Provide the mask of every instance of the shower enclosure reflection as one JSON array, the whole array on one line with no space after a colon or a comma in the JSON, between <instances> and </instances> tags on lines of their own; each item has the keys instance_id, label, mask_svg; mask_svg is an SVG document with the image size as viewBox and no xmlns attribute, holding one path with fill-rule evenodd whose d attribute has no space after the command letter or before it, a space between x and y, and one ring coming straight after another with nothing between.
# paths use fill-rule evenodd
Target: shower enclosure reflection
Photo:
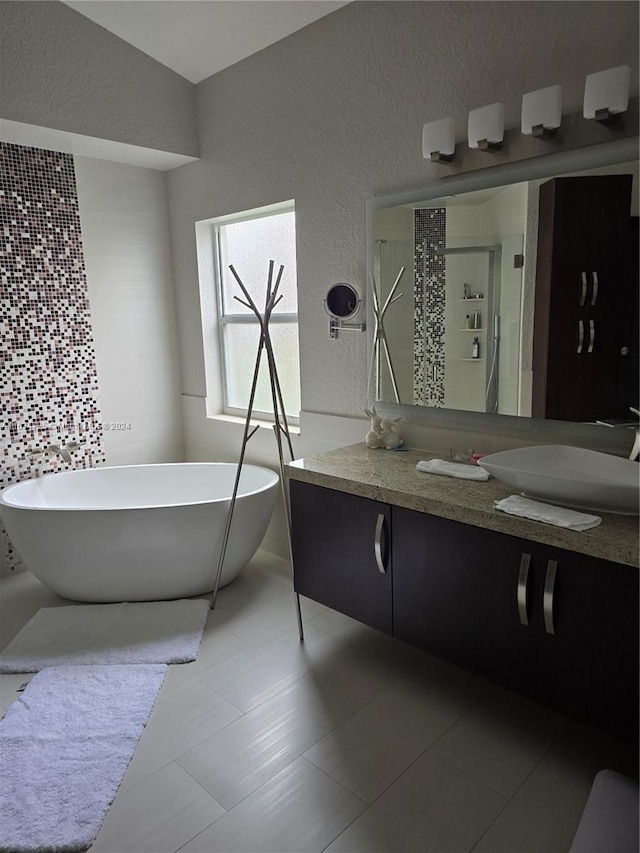
<instances>
[{"instance_id":1,"label":"shower enclosure reflection","mask_svg":"<svg viewBox=\"0 0 640 853\"><path fill-rule=\"evenodd\" d=\"M378 287L378 301L384 304L400 267L406 267L402 285L405 298L389 306L385 319L385 332L396 381L389 373L386 359L376 358L375 401L450 410L584 422L628 416L628 406L637 404L638 300L637 272L638 162L634 162L503 185L373 209L371 268Z\"/></svg>"},{"instance_id":2,"label":"shower enclosure reflection","mask_svg":"<svg viewBox=\"0 0 640 853\"><path fill-rule=\"evenodd\" d=\"M460 199L438 199L432 206L387 208L376 212L373 268L381 301L386 300L400 265L407 268L404 284L405 299L390 307L385 318L385 331L392 357L400 402L426 406L517 415L519 403L519 353L523 271L521 263L526 207L526 184L466 195ZM395 401L394 384L384 362L379 360L378 400Z\"/></svg>"}]
</instances>

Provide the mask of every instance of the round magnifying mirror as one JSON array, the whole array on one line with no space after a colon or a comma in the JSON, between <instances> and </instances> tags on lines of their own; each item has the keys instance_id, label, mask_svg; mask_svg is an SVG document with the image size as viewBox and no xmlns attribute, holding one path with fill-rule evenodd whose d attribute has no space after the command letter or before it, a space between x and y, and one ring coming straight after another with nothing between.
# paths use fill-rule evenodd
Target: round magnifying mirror
<instances>
[{"instance_id":1,"label":"round magnifying mirror","mask_svg":"<svg viewBox=\"0 0 640 853\"><path fill-rule=\"evenodd\" d=\"M337 283L332 286L327 293L324 302L326 311L332 318L343 321L351 319L358 312L361 302L361 300L356 290L350 285L346 283Z\"/></svg>"}]
</instances>

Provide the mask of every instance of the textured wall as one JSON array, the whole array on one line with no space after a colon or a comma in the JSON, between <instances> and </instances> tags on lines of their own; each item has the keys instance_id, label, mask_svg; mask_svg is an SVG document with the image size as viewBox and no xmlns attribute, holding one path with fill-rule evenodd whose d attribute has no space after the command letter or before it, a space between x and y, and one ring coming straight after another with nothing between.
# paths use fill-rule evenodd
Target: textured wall
<instances>
[{"instance_id":1,"label":"textured wall","mask_svg":"<svg viewBox=\"0 0 640 853\"><path fill-rule=\"evenodd\" d=\"M183 461L183 445L177 341L167 206L164 173L144 168L81 157L75 159L79 208L82 227L85 263L94 337L102 419L111 428L104 430L103 443L108 465Z\"/></svg>"},{"instance_id":2,"label":"textured wall","mask_svg":"<svg viewBox=\"0 0 640 853\"><path fill-rule=\"evenodd\" d=\"M62 3L17 0L0 3L0 118L186 155L198 155L195 109L195 89L191 83Z\"/></svg>"},{"instance_id":3,"label":"textured wall","mask_svg":"<svg viewBox=\"0 0 640 853\"><path fill-rule=\"evenodd\" d=\"M504 102L507 127L518 126L522 93L560 82L563 87L565 112L581 108L585 74L624 63L631 64L633 82L638 74L638 5L630 2L354 2L197 86L202 161L171 171L168 178L181 343L183 389L186 394L205 394L194 228L194 221L294 198L296 203L302 395L302 409L348 415L361 414L365 399L367 366L365 336L354 333L329 341L322 298L333 281L349 281L363 288L365 272L365 199L423 185L435 177L437 168L421 157L422 122L453 115L462 140L469 110L498 100Z\"/></svg>"},{"instance_id":4,"label":"textured wall","mask_svg":"<svg viewBox=\"0 0 640 853\"><path fill-rule=\"evenodd\" d=\"M0 143L0 216L4 244L0 258L0 486L51 471L90 466L104 462L96 370L73 161L71 155ZM82 444L69 465L56 456L46 456L33 462L28 458L29 449L65 444L72 440ZM19 560L3 530L1 532L4 571L20 567Z\"/></svg>"}]
</instances>

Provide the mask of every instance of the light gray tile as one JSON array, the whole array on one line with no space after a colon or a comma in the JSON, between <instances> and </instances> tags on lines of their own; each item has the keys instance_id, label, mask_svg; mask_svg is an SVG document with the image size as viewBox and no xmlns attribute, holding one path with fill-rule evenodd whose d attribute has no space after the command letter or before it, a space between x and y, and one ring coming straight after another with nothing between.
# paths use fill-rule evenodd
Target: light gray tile
<instances>
[{"instance_id":1,"label":"light gray tile","mask_svg":"<svg viewBox=\"0 0 640 853\"><path fill-rule=\"evenodd\" d=\"M313 667L307 677L322 689L332 692L344 702L356 708L360 708L407 673L415 665L416 655L421 654L408 646L378 632L373 633L345 647L331 658Z\"/></svg>"},{"instance_id":2,"label":"light gray tile","mask_svg":"<svg viewBox=\"0 0 640 853\"><path fill-rule=\"evenodd\" d=\"M504 798L427 752L423 755L326 849L330 851L348 853L388 853L398 851L408 853L468 853L506 803Z\"/></svg>"},{"instance_id":3,"label":"light gray tile","mask_svg":"<svg viewBox=\"0 0 640 853\"><path fill-rule=\"evenodd\" d=\"M21 694L19 690L22 686L27 684L33 677L36 673L19 673L15 674L0 674L0 716L3 716L11 705L20 698Z\"/></svg>"},{"instance_id":4,"label":"light gray tile","mask_svg":"<svg viewBox=\"0 0 640 853\"><path fill-rule=\"evenodd\" d=\"M141 782L116 797L106 817L95 843L91 848L92 853L113 853L117 851L134 851L138 853L173 853L225 813L225 809L176 764L171 763Z\"/></svg>"},{"instance_id":5,"label":"light gray tile","mask_svg":"<svg viewBox=\"0 0 640 853\"><path fill-rule=\"evenodd\" d=\"M228 664L255 648L228 631L213 625L210 616L209 621L205 628L196 660L189 663L169 666L167 676L163 689L167 693L176 689L183 689L188 685L200 680L205 680L212 670L224 663Z\"/></svg>"},{"instance_id":6,"label":"light gray tile","mask_svg":"<svg viewBox=\"0 0 640 853\"><path fill-rule=\"evenodd\" d=\"M496 688L487 699L476 704L431 747L429 751L506 797L512 796L568 724L567 719L510 692Z\"/></svg>"},{"instance_id":7,"label":"light gray tile","mask_svg":"<svg viewBox=\"0 0 640 853\"><path fill-rule=\"evenodd\" d=\"M323 612L314 617L309 620L309 625L314 626L334 635L349 639L354 641L364 636L375 633L373 629L343 614L329 608L326 608Z\"/></svg>"},{"instance_id":8,"label":"light gray tile","mask_svg":"<svg viewBox=\"0 0 640 853\"><path fill-rule=\"evenodd\" d=\"M377 696L340 726L304 753L304 757L364 800L370 803L380 794L438 737L466 712L471 701L469 695L424 674L414 674L401 680Z\"/></svg>"},{"instance_id":9,"label":"light gray tile","mask_svg":"<svg viewBox=\"0 0 640 853\"><path fill-rule=\"evenodd\" d=\"M179 758L178 763L226 808L231 808L283 769L315 742L338 725L352 713L351 709L321 694L308 682L301 680L288 687L273 700L248 713Z\"/></svg>"},{"instance_id":10,"label":"light gray tile","mask_svg":"<svg viewBox=\"0 0 640 853\"><path fill-rule=\"evenodd\" d=\"M637 750L584 726L572 725L537 766L510 801L502 813L474 849L474 853L566 853L570 847L596 774L601 769L612 768L624 773L630 773L637 759Z\"/></svg>"},{"instance_id":11,"label":"light gray tile","mask_svg":"<svg viewBox=\"0 0 640 853\"><path fill-rule=\"evenodd\" d=\"M203 682L241 709L247 711L272 698L287 686L330 658L344 647L344 641L317 629L306 630L304 642L300 643L297 633L290 633L235 659L210 670L202 676Z\"/></svg>"},{"instance_id":12,"label":"light gray tile","mask_svg":"<svg viewBox=\"0 0 640 853\"><path fill-rule=\"evenodd\" d=\"M241 711L202 683L187 685L183 691L176 690L165 693L163 688L122 783L123 787L129 787L154 773L240 716Z\"/></svg>"},{"instance_id":13,"label":"light gray tile","mask_svg":"<svg viewBox=\"0 0 640 853\"><path fill-rule=\"evenodd\" d=\"M216 606L224 608L241 598L254 601L266 601L280 596L289 595L293 589L293 575L290 562L260 549L237 578L229 585L219 590Z\"/></svg>"},{"instance_id":14,"label":"light gray tile","mask_svg":"<svg viewBox=\"0 0 640 853\"><path fill-rule=\"evenodd\" d=\"M182 848L181 853L210 853L217 850L226 853L256 851L263 853L310 853L320 851L361 813L365 804L303 759L299 758Z\"/></svg>"},{"instance_id":15,"label":"light gray tile","mask_svg":"<svg viewBox=\"0 0 640 853\"><path fill-rule=\"evenodd\" d=\"M41 607L63 606L78 603L70 601L59 596L39 581L29 571L21 571L0 580L0 650L5 648L24 626Z\"/></svg>"},{"instance_id":16,"label":"light gray tile","mask_svg":"<svg viewBox=\"0 0 640 853\"><path fill-rule=\"evenodd\" d=\"M213 624L225 628L249 644L255 646L263 645L281 636L289 634L298 636L298 628L294 593L292 588L289 593L279 595L266 601L258 600L248 602L246 597L242 596L228 606L216 607L213 613ZM303 619L309 619L326 609L323 605L301 597L301 603Z\"/></svg>"}]
</instances>

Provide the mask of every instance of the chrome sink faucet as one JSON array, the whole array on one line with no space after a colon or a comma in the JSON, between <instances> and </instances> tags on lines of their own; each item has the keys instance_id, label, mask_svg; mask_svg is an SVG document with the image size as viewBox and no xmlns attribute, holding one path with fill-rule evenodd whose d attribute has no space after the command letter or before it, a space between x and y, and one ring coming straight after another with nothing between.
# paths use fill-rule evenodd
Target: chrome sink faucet
<instances>
[{"instance_id":1,"label":"chrome sink faucet","mask_svg":"<svg viewBox=\"0 0 640 853\"><path fill-rule=\"evenodd\" d=\"M636 460L640 455L640 410L635 407L630 407L630 411L638 417L638 419L633 425L635 428L635 438L629 458L631 460Z\"/></svg>"},{"instance_id":2,"label":"chrome sink faucet","mask_svg":"<svg viewBox=\"0 0 640 853\"><path fill-rule=\"evenodd\" d=\"M629 407L629 410L636 416L635 420L612 421L596 420L596 424L617 428L621 427L626 428L635 428L635 439L629 457L630 460L635 461L640 455L640 410L635 407Z\"/></svg>"},{"instance_id":3,"label":"chrome sink faucet","mask_svg":"<svg viewBox=\"0 0 640 853\"><path fill-rule=\"evenodd\" d=\"M51 445L46 448L46 452L51 454L58 455L67 463L71 463L72 460L69 452L66 448L62 448L58 445Z\"/></svg>"}]
</instances>

